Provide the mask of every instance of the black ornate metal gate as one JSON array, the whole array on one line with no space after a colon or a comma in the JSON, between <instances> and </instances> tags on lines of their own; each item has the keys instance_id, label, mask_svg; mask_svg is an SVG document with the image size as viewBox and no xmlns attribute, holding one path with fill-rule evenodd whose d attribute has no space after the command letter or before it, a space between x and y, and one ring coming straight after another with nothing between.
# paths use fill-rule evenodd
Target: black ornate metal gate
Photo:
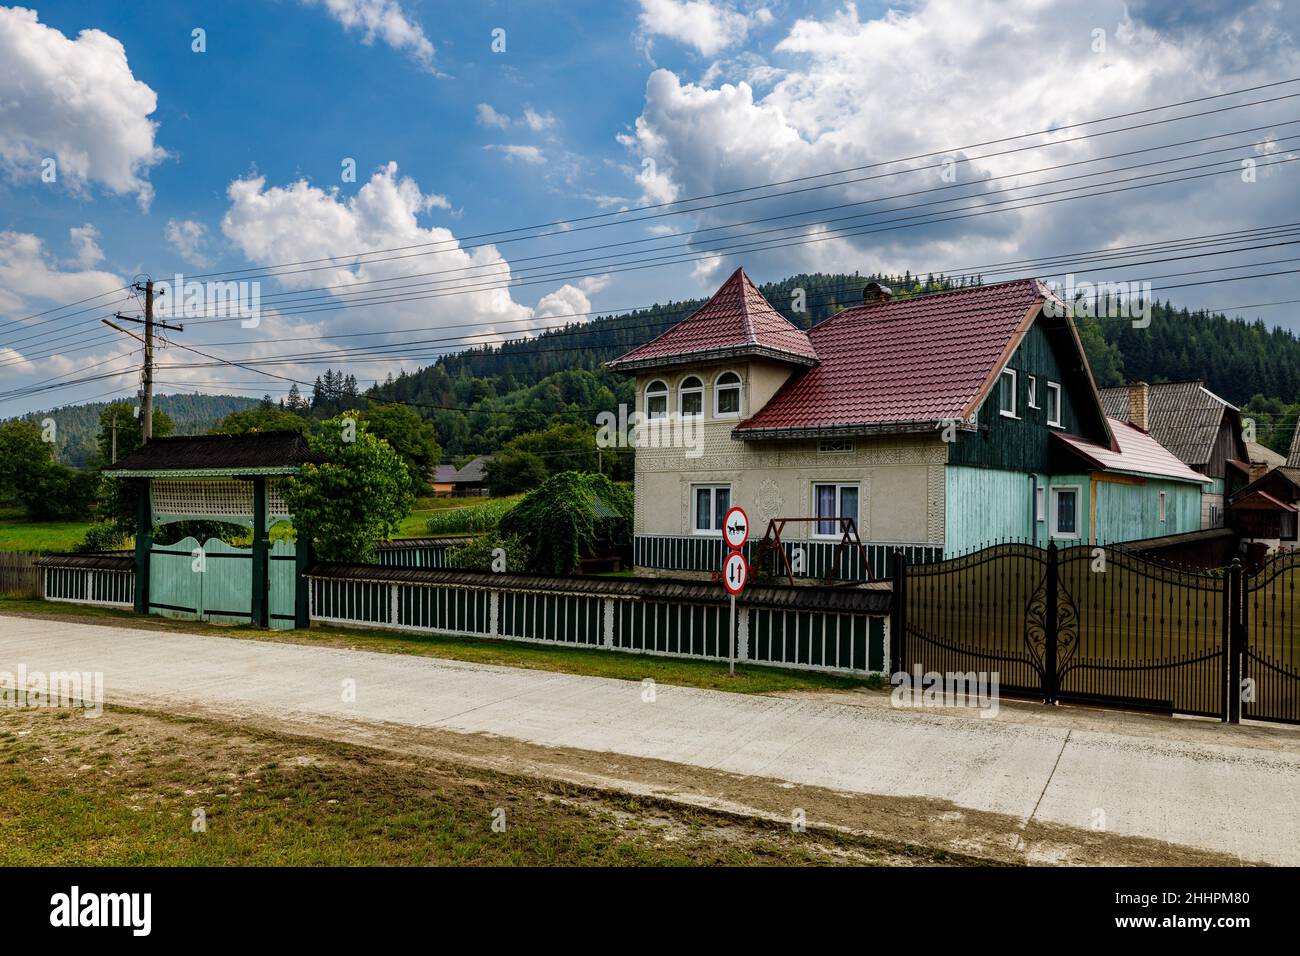
<instances>
[{"instance_id":1,"label":"black ornate metal gate","mask_svg":"<svg viewBox=\"0 0 1300 956\"><path fill-rule=\"evenodd\" d=\"M1242 717L1300 724L1300 552L1290 552L1275 558L1245 578L1241 589L1241 612L1237 642L1241 650L1241 705Z\"/></svg>"},{"instance_id":2,"label":"black ornate metal gate","mask_svg":"<svg viewBox=\"0 0 1300 956\"><path fill-rule=\"evenodd\" d=\"M1063 549L1009 543L931 565L910 566L900 558L895 565L891 655L894 670L948 673L996 672L1002 694L1215 717L1226 720L1247 718L1300 722L1300 554L1281 555L1248 576L1238 564L1211 573L1171 568L1114 547L1077 546Z\"/></svg>"}]
</instances>

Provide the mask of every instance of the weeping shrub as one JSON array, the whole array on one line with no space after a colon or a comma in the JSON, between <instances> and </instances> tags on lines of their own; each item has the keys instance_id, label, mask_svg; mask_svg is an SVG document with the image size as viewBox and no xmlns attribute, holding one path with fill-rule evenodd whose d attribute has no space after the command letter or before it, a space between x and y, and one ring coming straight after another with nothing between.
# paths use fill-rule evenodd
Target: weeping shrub
<instances>
[{"instance_id":1,"label":"weeping shrub","mask_svg":"<svg viewBox=\"0 0 1300 956\"><path fill-rule=\"evenodd\" d=\"M633 522L633 495L629 488L617 484L604 475L571 471L557 474L529 493L501 519L498 530L503 536L515 536L522 542L529 555L529 571L565 575L576 572L581 558L625 546L630 542Z\"/></svg>"}]
</instances>

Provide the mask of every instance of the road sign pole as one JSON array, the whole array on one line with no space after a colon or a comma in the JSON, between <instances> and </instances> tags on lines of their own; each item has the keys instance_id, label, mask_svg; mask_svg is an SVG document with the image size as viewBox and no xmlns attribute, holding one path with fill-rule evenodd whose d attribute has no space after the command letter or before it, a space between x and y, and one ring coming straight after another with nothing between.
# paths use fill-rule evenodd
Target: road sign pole
<instances>
[{"instance_id":1,"label":"road sign pole","mask_svg":"<svg viewBox=\"0 0 1300 956\"><path fill-rule=\"evenodd\" d=\"M730 620L729 637L730 641L729 652L729 669L730 675L734 677L735 671L736 643L737 638L736 631L736 597L733 592L730 599Z\"/></svg>"}]
</instances>

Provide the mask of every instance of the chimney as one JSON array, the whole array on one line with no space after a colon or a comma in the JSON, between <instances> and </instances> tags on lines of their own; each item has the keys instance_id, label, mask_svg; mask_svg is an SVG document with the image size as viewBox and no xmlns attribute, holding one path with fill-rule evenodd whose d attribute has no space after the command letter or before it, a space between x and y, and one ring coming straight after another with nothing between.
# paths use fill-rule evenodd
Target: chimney
<instances>
[{"instance_id":1,"label":"chimney","mask_svg":"<svg viewBox=\"0 0 1300 956\"><path fill-rule=\"evenodd\" d=\"M1147 383L1140 381L1132 383L1128 386L1128 422L1144 431L1149 431L1149 387Z\"/></svg>"},{"instance_id":2,"label":"chimney","mask_svg":"<svg viewBox=\"0 0 1300 956\"><path fill-rule=\"evenodd\" d=\"M878 282L872 281L865 286L863 293L863 303L868 306L883 304L889 302L892 296L892 290Z\"/></svg>"}]
</instances>

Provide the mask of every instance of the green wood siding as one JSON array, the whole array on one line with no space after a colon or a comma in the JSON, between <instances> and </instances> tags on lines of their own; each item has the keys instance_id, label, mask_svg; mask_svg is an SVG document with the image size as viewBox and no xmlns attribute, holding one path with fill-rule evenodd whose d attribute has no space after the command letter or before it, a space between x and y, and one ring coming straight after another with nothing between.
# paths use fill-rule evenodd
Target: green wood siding
<instances>
[{"instance_id":1,"label":"green wood siding","mask_svg":"<svg viewBox=\"0 0 1300 956\"><path fill-rule=\"evenodd\" d=\"M1096 540L1100 543L1128 541L1199 530L1201 523L1201 495L1199 486L1178 482L1150 480L1140 485L1098 481L1096 491ZM1167 496L1165 522L1159 521L1159 496L1163 491Z\"/></svg>"},{"instance_id":2,"label":"green wood siding","mask_svg":"<svg viewBox=\"0 0 1300 956\"><path fill-rule=\"evenodd\" d=\"M1000 540L1033 541L1033 480L1029 473L999 469L956 466L946 468L945 553L949 557L977 549ZM1047 480L1040 475L1040 484ZM1047 543L1040 537L1040 544Z\"/></svg>"},{"instance_id":3,"label":"green wood siding","mask_svg":"<svg viewBox=\"0 0 1300 956\"><path fill-rule=\"evenodd\" d=\"M950 449L949 464L989 467L1028 472L1045 472L1051 469L1050 436L1053 431L1064 431L1102 442L1106 441L1100 415L1094 408L1081 372L1080 361L1067 330L1062 326L1047 326L1040 317L1032 326L1006 366L1017 371L1017 419L1000 415L998 398L1000 385L996 385L978 412L978 432L960 432ZM1047 426L1047 385L1050 381L1062 385L1061 429ZM1028 405L1028 377L1037 377L1037 409Z\"/></svg>"}]
</instances>

